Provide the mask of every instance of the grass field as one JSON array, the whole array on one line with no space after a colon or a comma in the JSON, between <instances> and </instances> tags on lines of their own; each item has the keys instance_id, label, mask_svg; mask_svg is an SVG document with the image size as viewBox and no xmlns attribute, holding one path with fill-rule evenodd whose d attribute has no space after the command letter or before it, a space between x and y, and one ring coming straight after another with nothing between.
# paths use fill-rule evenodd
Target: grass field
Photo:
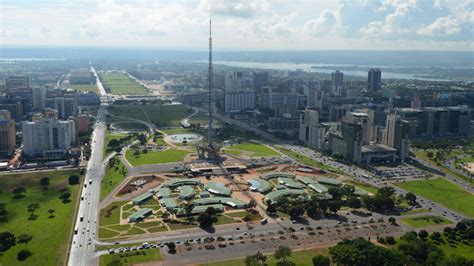
<instances>
[{"instance_id":1,"label":"grass field","mask_svg":"<svg viewBox=\"0 0 474 266\"><path fill-rule=\"evenodd\" d=\"M454 184L442 178L437 178L437 179L413 181L398 183L396 185L404 189L420 195L443 205L453 210L464 214L471 217L474 217L474 195L471 194L463 190Z\"/></svg>"},{"instance_id":2,"label":"grass field","mask_svg":"<svg viewBox=\"0 0 474 266\"><path fill-rule=\"evenodd\" d=\"M312 258L317 255L328 255L328 249L321 249L311 250L293 251L290 259L295 265L312 266ZM202 264L200 265L204 266L245 266L244 259L246 258L240 258L238 259L229 260ZM267 265L272 266L277 265L277 261L273 255L267 255Z\"/></svg>"},{"instance_id":3,"label":"grass field","mask_svg":"<svg viewBox=\"0 0 474 266\"><path fill-rule=\"evenodd\" d=\"M378 188L372 185L368 184L353 180L348 180L350 181L344 181L344 183L352 185L356 187L358 187L367 191L371 193L376 194L378 192Z\"/></svg>"},{"instance_id":4,"label":"grass field","mask_svg":"<svg viewBox=\"0 0 474 266\"><path fill-rule=\"evenodd\" d=\"M159 164L164 163L179 162L183 160L185 156L191 152L183 150L170 149L163 151L158 152L152 151L146 153L141 153L135 157L133 150L130 149L126 151L126 157L130 164L134 166L137 166L151 164Z\"/></svg>"},{"instance_id":5,"label":"grass field","mask_svg":"<svg viewBox=\"0 0 474 266\"><path fill-rule=\"evenodd\" d=\"M121 133L117 134L113 134L108 131L107 130L105 135L104 150L104 157L108 156L106 155L112 152L113 151L108 148L108 143L112 140L114 139L119 140L127 136L127 134L123 134Z\"/></svg>"},{"instance_id":6,"label":"grass field","mask_svg":"<svg viewBox=\"0 0 474 266\"><path fill-rule=\"evenodd\" d=\"M243 142L245 143L236 144L231 146L224 149L225 152L235 156L245 155L247 157L278 157L282 156L279 153L272 149L262 144L250 142Z\"/></svg>"},{"instance_id":7,"label":"grass field","mask_svg":"<svg viewBox=\"0 0 474 266\"><path fill-rule=\"evenodd\" d=\"M427 216L423 216L411 217L401 218L401 221L413 227L420 228L418 227L423 227L439 225L451 224L452 222L442 217L438 216L426 215Z\"/></svg>"},{"instance_id":8,"label":"grass field","mask_svg":"<svg viewBox=\"0 0 474 266\"><path fill-rule=\"evenodd\" d=\"M105 175L104 175L101 186L100 200L102 201L125 177L124 173L124 169L125 167L118 156L115 156L116 162L114 166L112 167L107 166Z\"/></svg>"},{"instance_id":9,"label":"grass field","mask_svg":"<svg viewBox=\"0 0 474 266\"><path fill-rule=\"evenodd\" d=\"M148 90L129 77L129 76L123 73L111 73L107 74L100 74L99 76L104 87L107 90L112 94L118 95L133 94L144 94L148 93Z\"/></svg>"},{"instance_id":10,"label":"grass field","mask_svg":"<svg viewBox=\"0 0 474 266\"><path fill-rule=\"evenodd\" d=\"M294 159L300 163L303 164L313 167L321 169L327 171L332 171L339 174L345 174L344 172L328 165L326 165L310 158L293 151L277 146L275 147L281 152Z\"/></svg>"},{"instance_id":11,"label":"grass field","mask_svg":"<svg viewBox=\"0 0 474 266\"><path fill-rule=\"evenodd\" d=\"M33 236L31 241L27 244L27 248L33 255L25 260L21 265L62 265L65 263L65 258L68 248L68 242L71 236L74 216L76 204L81 186L80 184L72 186L68 185L68 177L73 174L80 175L78 170L69 170L65 171L54 171L30 173L0 175L0 202L7 203L8 219L8 223L0 223L0 231L9 231L18 237L21 234L28 234ZM0 255L0 265L20 265L16 257L19 251L26 248L26 244L18 244ZM38 216L36 220L29 220L28 205L32 203L39 203L40 207L33 213ZM27 188L23 198L19 199L13 199L12 189L22 187ZM70 202L64 204L59 197L63 188L69 189L71 193ZM47 191L40 187L40 179L47 176L50 182ZM51 209L55 211L51 214L47 211Z\"/></svg>"},{"instance_id":12,"label":"grass field","mask_svg":"<svg viewBox=\"0 0 474 266\"><path fill-rule=\"evenodd\" d=\"M143 250L125 253L113 254L108 254L100 256L99 265L103 266L110 265L134 265L134 264L150 262L155 261L161 261L162 259L159 249L152 249L148 250ZM114 263L114 261L120 263Z\"/></svg>"},{"instance_id":13,"label":"grass field","mask_svg":"<svg viewBox=\"0 0 474 266\"><path fill-rule=\"evenodd\" d=\"M141 105L137 104L119 105L109 108L109 113L120 117L124 117L136 119L144 121L148 121L148 117L150 121L158 127L179 127L181 120L192 113L192 109L188 108L183 105L167 105L160 103L152 103L154 104Z\"/></svg>"},{"instance_id":14,"label":"grass field","mask_svg":"<svg viewBox=\"0 0 474 266\"><path fill-rule=\"evenodd\" d=\"M98 94L99 93L99 89L98 89L97 85L93 84L94 85L68 85L68 87L69 87L76 90L80 92L93 92Z\"/></svg>"}]
</instances>

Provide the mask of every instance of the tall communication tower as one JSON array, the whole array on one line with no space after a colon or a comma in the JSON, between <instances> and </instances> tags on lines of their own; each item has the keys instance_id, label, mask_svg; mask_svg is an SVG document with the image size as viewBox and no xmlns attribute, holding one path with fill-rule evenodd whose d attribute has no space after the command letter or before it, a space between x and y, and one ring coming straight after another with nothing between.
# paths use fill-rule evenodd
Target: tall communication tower
<instances>
[{"instance_id":1,"label":"tall communication tower","mask_svg":"<svg viewBox=\"0 0 474 266\"><path fill-rule=\"evenodd\" d=\"M210 19L209 22L209 56L208 77L208 108L208 112L209 110L208 119L208 146L212 148L213 147L212 134L212 125L213 121L212 112L212 93L213 77L212 56L212 19Z\"/></svg>"}]
</instances>

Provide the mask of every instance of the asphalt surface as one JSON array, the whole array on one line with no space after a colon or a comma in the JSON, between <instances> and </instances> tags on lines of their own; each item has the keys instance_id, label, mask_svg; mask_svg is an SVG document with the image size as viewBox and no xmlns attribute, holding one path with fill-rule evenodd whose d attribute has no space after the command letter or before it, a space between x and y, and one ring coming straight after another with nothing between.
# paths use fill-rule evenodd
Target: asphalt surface
<instances>
[{"instance_id":1,"label":"asphalt surface","mask_svg":"<svg viewBox=\"0 0 474 266\"><path fill-rule=\"evenodd\" d=\"M98 223L97 223L99 211L100 189L101 183L105 170L105 168L102 162L103 158L103 151L106 127L105 117L106 109L100 108L97 115L97 120L94 126L91 145L92 150L90 158L87 165L83 188L81 194L81 199L73 233L72 245L70 247L70 252L68 261L68 265L91 265L95 264L93 255L95 252L95 238L97 237Z\"/></svg>"}]
</instances>

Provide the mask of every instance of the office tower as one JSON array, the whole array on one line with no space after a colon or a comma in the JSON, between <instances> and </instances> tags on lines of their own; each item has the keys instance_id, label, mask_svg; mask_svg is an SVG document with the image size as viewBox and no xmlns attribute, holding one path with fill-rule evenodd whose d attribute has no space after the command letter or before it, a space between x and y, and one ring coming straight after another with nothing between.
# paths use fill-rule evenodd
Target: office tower
<instances>
[{"instance_id":1,"label":"office tower","mask_svg":"<svg viewBox=\"0 0 474 266\"><path fill-rule=\"evenodd\" d=\"M45 108L44 111L44 118L49 119L58 119L58 111L55 109L49 108Z\"/></svg>"},{"instance_id":2,"label":"office tower","mask_svg":"<svg viewBox=\"0 0 474 266\"><path fill-rule=\"evenodd\" d=\"M381 89L381 73L382 73L380 69L370 69L368 73L368 79L367 83L368 87L368 91L375 92L380 91Z\"/></svg>"},{"instance_id":3,"label":"office tower","mask_svg":"<svg viewBox=\"0 0 474 266\"><path fill-rule=\"evenodd\" d=\"M76 120L76 126L78 133L88 132L89 128L89 116L86 114L79 114Z\"/></svg>"},{"instance_id":4,"label":"office tower","mask_svg":"<svg viewBox=\"0 0 474 266\"><path fill-rule=\"evenodd\" d=\"M399 109L395 109L395 114L398 115L404 120L408 121L410 125L410 137L413 138L423 135L426 132L423 121L424 119L423 111L418 109L406 108L397 108Z\"/></svg>"},{"instance_id":5,"label":"office tower","mask_svg":"<svg viewBox=\"0 0 474 266\"><path fill-rule=\"evenodd\" d=\"M5 79L5 88L6 92L8 92L12 90L23 88L29 88L30 86L30 81L28 76L11 76L6 78Z\"/></svg>"},{"instance_id":6,"label":"office tower","mask_svg":"<svg viewBox=\"0 0 474 266\"><path fill-rule=\"evenodd\" d=\"M319 124L319 115L318 111L314 110L307 109L302 112L300 116L299 133L299 141L304 145L313 148L318 149L322 149L324 144L325 128Z\"/></svg>"},{"instance_id":7,"label":"office tower","mask_svg":"<svg viewBox=\"0 0 474 266\"><path fill-rule=\"evenodd\" d=\"M215 88L224 89L226 85L226 75L224 74L218 73L214 73L213 78L213 84Z\"/></svg>"},{"instance_id":8,"label":"office tower","mask_svg":"<svg viewBox=\"0 0 474 266\"><path fill-rule=\"evenodd\" d=\"M361 125L362 129L362 145L366 145L370 144L371 135L371 131L373 124L372 125L373 120L371 121L368 114L364 112L349 112L348 114L347 112L345 119L353 123L358 123Z\"/></svg>"},{"instance_id":9,"label":"office tower","mask_svg":"<svg viewBox=\"0 0 474 266\"><path fill-rule=\"evenodd\" d=\"M340 92L343 85L343 73L338 70L337 71L332 73L332 94L335 95L340 95Z\"/></svg>"},{"instance_id":10,"label":"office tower","mask_svg":"<svg viewBox=\"0 0 474 266\"><path fill-rule=\"evenodd\" d=\"M76 130L74 120L68 120L64 121L60 120L47 119L40 121L32 122L23 120L22 125L24 152L27 157L33 157L37 156L45 158L52 158L63 157L71 146L76 142Z\"/></svg>"},{"instance_id":11,"label":"office tower","mask_svg":"<svg viewBox=\"0 0 474 266\"><path fill-rule=\"evenodd\" d=\"M445 107L448 111L448 130L450 134L457 135L469 135L470 131L471 111L468 106L455 106L451 107Z\"/></svg>"},{"instance_id":12,"label":"office tower","mask_svg":"<svg viewBox=\"0 0 474 266\"><path fill-rule=\"evenodd\" d=\"M76 116L77 112L77 108L76 92L68 90L51 90L46 92L46 97L45 104L46 108L50 108L58 110L58 117L61 119L66 119L72 116Z\"/></svg>"},{"instance_id":13,"label":"office tower","mask_svg":"<svg viewBox=\"0 0 474 266\"><path fill-rule=\"evenodd\" d=\"M341 123L341 134L336 133L330 134L330 142L331 154L334 156L342 156L343 159L352 163L360 163L362 158L362 128L359 123L355 123L348 121L343 120Z\"/></svg>"},{"instance_id":14,"label":"office tower","mask_svg":"<svg viewBox=\"0 0 474 266\"><path fill-rule=\"evenodd\" d=\"M17 122L21 121L23 117L23 112L21 102L9 103L5 102L7 101L2 101L2 103L0 103L0 110L7 110L10 112L11 118Z\"/></svg>"},{"instance_id":15,"label":"office tower","mask_svg":"<svg viewBox=\"0 0 474 266\"><path fill-rule=\"evenodd\" d=\"M44 88L33 88L32 91L32 107L34 111L40 111L44 110L45 106L46 89Z\"/></svg>"},{"instance_id":16,"label":"office tower","mask_svg":"<svg viewBox=\"0 0 474 266\"><path fill-rule=\"evenodd\" d=\"M421 101L419 96L416 96L412 99L411 104L411 108L418 109L422 108L421 107Z\"/></svg>"},{"instance_id":17,"label":"office tower","mask_svg":"<svg viewBox=\"0 0 474 266\"><path fill-rule=\"evenodd\" d=\"M409 157L410 142L409 138L410 132L410 124L408 121L401 119L401 117L395 114L388 114L387 117L386 126L383 132L382 140L382 144L383 144L396 149L398 157L402 161Z\"/></svg>"},{"instance_id":18,"label":"office tower","mask_svg":"<svg viewBox=\"0 0 474 266\"><path fill-rule=\"evenodd\" d=\"M322 109L323 95L324 95L323 91L313 88L309 88L308 91L307 95L308 101L307 106L316 109L320 110Z\"/></svg>"},{"instance_id":19,"label":"office tower","mask_svg":"<svg viewBox=\"0 0 474 266\"><path fill-rule=\"evenodd\" d=\"M260 98L260 105L261 107L270 109L275 111L275 115L280 117L286 115L295 116L297 111L299 107L303 105L303 101L304 99L303 95L298 94L278 93L269 93L267 94L263 94Z\"/></svg>"},{"instance_id":20,"label":"office tower","mask_svg":"<svg viewBox=\"0 0 474 266\"><path fill-rule=\"evenodd\" d=\"M264 86L268 86L269 81L269 77L268 72L254 72L253 75L253 82L254 90L258 93L261 91Z\"/></svg>"},{"instance_id":21,"label":"office tower","mask_svg":"<svg viewBox=\"0 0 474 266\"><path fill-rule=\"evenodd\" d=\"M0 110L0 156L8 156L12 154L15 150L16 144L16 134L15 121L11 119L10 112L6 110Z\"/></svg>"},{"instance_id":22,"label":"office tower","mask_svg":"<svg viewBox=\"0 0 474 266\"><path fill-rule=\"evenodd\" d=\"M428 107L423 109L423 119L421 122L423 126L423 131L421 134L429 136L437 136L444 135L448 133L448 110L444 108Z\"/></svg>"},{"instance_id":23,"label":"office tower","mask_svg":"<svg viewBox=\"0 0 474 266\"><path fill-rule=\"evenodd\" d=\"M256 108L255 101L255 92L251 91L226 91L225 94L225 99L224 103L225 107L225 111L226 113L231 112L235 112L247 110L252 110Z\"/></svg>"}]
</instances>

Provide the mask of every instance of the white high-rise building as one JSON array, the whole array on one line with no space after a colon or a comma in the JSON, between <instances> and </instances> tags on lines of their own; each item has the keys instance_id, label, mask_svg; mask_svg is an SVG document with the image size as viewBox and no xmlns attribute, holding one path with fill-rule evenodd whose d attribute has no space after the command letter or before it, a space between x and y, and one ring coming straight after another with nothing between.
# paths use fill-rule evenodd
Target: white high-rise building
<instances>
[{"instance_id":1,"label":"white high-rise building","mask_svg":"<svg viewBox=\"0 0 474 266\"><path fill-rule=\"evenodd\" d=\"M326 132L324 127L319 124L319 115L318 111L307 109L302 112L300 116L299 137L299 141L304 145L312 148L319 149L323 148L324 142L324 137Z\"/></svg>"},{"instance_id":2,"label":"white high-rise building","mask_svg":"<svg viewBox=\"0 0 474 266\"><path fill-rule=\"evenodd\" d=\"M234 111L252 110L255 109L256 105L255 100L255 92L251 91L226 91L225 94L225 111L226 113Z\"/></svg>"},{"instance_id":3,"label":"white high-rise building","mask_svg":"<svg viewBox=\"0 0 474 266\"><path fill-rule=\"evenodd\" d=\"M33 110L36 111L43 111L45 108L46 88L33 88L32 93L32 100Z\"/></svg>"},{"instance_id":4,"label":"white high-rise building","mask_svg":"<svg viewBox=\"0 0 474 266\"><path fill-rule=\"evenodd\" d=\"M386 127L383 132L382 143L390 147L397 149L397 154L400 160L403 161L409 157L410 143L409 137L410 133L410 123L399 116L395 114L388 114L386 122Z\"/></svg>"},{"instance_id":5,"label":"white high-rise building","mask_svg":"<svg viewBox=\"0 0 474 266\"><path fill-rule=\"evenodd\" d=\"M26 121L22 121L22 127L24 152L27 157L39 156L45 158L51 158L60 157L66 154L68 150L76 141L76 131L75 122L72 120L61 120L48 119L34 122Z\"/></svg>"}]
</instances>

